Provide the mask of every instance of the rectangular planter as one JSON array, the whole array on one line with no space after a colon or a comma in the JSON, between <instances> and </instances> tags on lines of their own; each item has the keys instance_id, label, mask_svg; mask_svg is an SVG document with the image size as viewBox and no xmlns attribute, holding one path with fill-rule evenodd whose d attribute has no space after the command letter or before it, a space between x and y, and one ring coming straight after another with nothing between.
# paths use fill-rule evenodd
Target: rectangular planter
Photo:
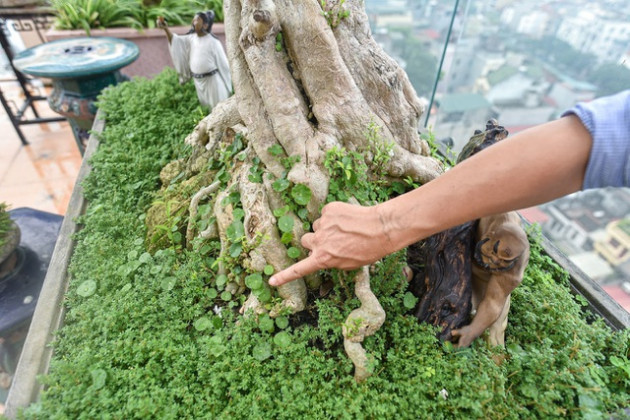
<instances>
[{"instance_id":1,"label":"rectangular planter","mask_svg":"<svg viewBox=\"0 0 630 420\"><path fill-rule=\"evenodd\" d=\"M135 43L139 47L140 53L138 59L121 70L123 74L129 77L140 76L151 78L159 73L166 67L173 67L173 63L169 52L169 48L167 38L163 30L159 29L147 29L140 31L130 28L110 28L106 29L95 29L91 30L91 36L98 37L113 37L128 40ZM86 36L86 32L82 29L74 30L63 30L51 29L45 33L48 41ZM225 49L225 35L223 23L215 23L212 28L212 33L218 37L222 42ZM185 34L190 28L188 25L169 28L175 34Z\"/></svg>"},{"instance_id":2,"label":"rectangular planter","mask_svg":"<svg viewBox=\"0 0 630 420\"><path fill-rule=\"evenodd\" d=\"M84 212L86 205L82 192L81 182L90 173L89 159L99 146L97 136L104 128L105 123L100 111L97 115L74 190L64 220L33 318L7 400L5 415L11 419L16 418L19 409L27 406L37 400L42 387L37 381L37 376L47 373L53 351L49 345L56 331L63 324L64 310L62 304L67 287L67 270L74 247L72 236L78 229L75 219ZM581 295L587 300L591 311L599 315L614 329L630 329L630 315L605 292L565 257L545 238L541 238L543 248L550 257L569 272L571 284L574 293Z\"/></svg>"}]
</instances>

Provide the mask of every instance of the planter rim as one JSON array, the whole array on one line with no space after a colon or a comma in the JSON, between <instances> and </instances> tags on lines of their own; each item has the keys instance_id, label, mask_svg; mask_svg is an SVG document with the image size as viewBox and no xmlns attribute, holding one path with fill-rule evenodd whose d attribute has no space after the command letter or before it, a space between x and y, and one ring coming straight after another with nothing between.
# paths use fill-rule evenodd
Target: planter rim
<instances>
[{"instance_id":1,"label":"planter rim","mask_svg":"<svg viewBox=\"0 0 630 420\"><path fill-rule=\"evenodd\" d=\"M94 37L97 36L122 37L128 39L141 38L164 37L164 31L157 28L148 28L138 29L126 27L113 27L115 28L93 29L90 30L90 36ZM46 38L53 38L61 36L87 36L85 29L58 29L52 28L46 31ZM185 34L190 28L189 24L185 26L174 26L169 28L173 33L180 34ZM213 33L218 34L224 33L224 23L213 23Z\"/></svg>"}]
</instances>

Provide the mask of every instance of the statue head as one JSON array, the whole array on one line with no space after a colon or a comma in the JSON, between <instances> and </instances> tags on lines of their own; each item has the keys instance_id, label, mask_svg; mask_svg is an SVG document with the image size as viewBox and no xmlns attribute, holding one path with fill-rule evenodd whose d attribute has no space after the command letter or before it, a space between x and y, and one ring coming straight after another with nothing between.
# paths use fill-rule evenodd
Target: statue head
<instances>
[{"instance_id":1,"label":"statue head","mask_svg":"<svg viewBox=\"0 0 630 420\"><path fill-rule=\"evenodd\" d=\"M215 14L213 10L203 12L197 12L193 18L192 24L191 28L188 33L207 34L211 33L211 29L214 22Z\"/></svg>"}]
</instances>

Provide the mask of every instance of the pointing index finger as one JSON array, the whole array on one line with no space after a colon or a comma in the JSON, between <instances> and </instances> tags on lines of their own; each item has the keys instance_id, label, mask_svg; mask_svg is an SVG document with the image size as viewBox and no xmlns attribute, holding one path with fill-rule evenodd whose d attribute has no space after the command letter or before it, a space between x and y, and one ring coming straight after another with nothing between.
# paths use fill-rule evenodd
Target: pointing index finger
<instances>
[{"instance_id":1,"label":"pointing index finger","mask_svg":"<svg viewBox=\"0 0 630 420\"><path fill-rule=\"evenodd\" d=\"M273 275L269 280L269 285L276 287L305 276L315 272L326 267L318 263L312 254L311 255L306 258L279 272Z\"/></svg>"}]
</instances>

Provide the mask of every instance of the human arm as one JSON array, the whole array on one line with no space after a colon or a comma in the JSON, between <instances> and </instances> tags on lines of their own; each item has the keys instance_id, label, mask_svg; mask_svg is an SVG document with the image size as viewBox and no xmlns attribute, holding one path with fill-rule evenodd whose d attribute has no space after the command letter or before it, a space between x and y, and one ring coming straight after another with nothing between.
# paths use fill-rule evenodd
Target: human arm
<instances>
[{"instance_id":1,"label":"human arm","mask_svg":"<svg viewBox=\"0 0 630 420\"><path fill-rule=\"evenodd\" d=\"M162 29L165 31L169 44L171 44L172 38L172 34L166 22L163 17L158 17L156 21L156 24L157 28Z\"/></svg>"},{"instance_id":2,"label":"human arm","mask_svg":"<svg viewBox=\"0 0 630 420\"><path fill-rule=\"evenodd\" d=\"M269 285L277 286L325 268L353 269L373 262L389 254L440 231L477 218L536 205L579 190L583 182L592 142L590 133L574 114L561 119L528 129L498 143L467 159L436 179L408 193L372 207L363 207L342 203L330 203L322 209L322 217L313 223L313 232L303 235L302 244L312 251L307 258L274 275L270 280Z\"/></svg>"}]
</instances>

